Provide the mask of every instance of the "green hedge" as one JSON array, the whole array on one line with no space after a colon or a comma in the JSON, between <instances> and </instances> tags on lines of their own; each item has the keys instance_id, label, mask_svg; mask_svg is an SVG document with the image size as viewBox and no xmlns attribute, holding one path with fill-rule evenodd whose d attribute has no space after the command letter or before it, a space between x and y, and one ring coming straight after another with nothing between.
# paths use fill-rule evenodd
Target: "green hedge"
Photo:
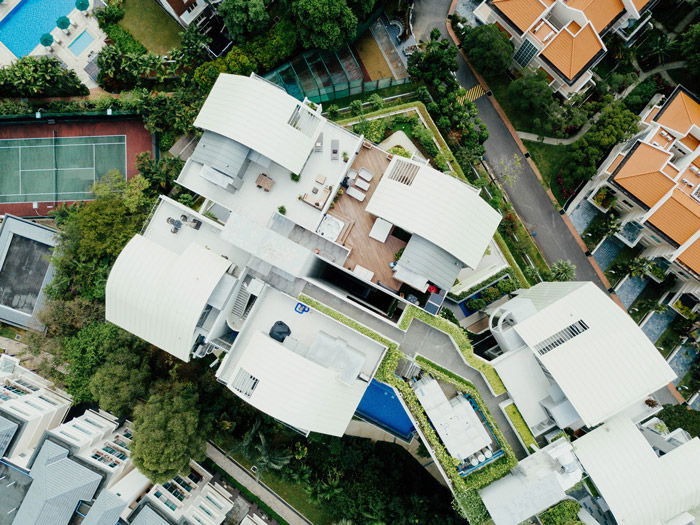
<instances>
[{"instance_id":1,"label":"green hedge","mask_svg":"<svg viewBox=\"0 0 700 525\"><path fill-rule=\"evenodd\" d=\"M147 49L127 30L117 24L109 24L102 27L108 38L124 53L129 53L141 55L147 53Z\"/></svg>"},{"instance_id":2,"label":"green hedge","mask_svg":"<svg viewBox=\"0 0 700 525\"><path fill-rule=\"evenodd\" d=\"M563 500L542 513L538 516L542 524L543 525L573 525L582 523L578 518L578 513L581 507L581 506L577 501L569 500Z\"/></svg>"},{"instance_id":3,"label":"green hedge","mask_svg":"<svg viewBox=\"0 0 700 525\"><path fill-rule=\"evenodd\" d=\"M507 405L504 410L508 418L511 422L516 431L527 448L528 452L532 450L531 447L538 444L537 443L534 437L519 410L515 404Z\"/></svg>"},{"instance_id":4,"label":"green hedge","mask_svg":"<svg viewBox=\"0 0 700 525\"><path fill-rule=\"evenodd\" d=\"M225 471L210 459L208 457L201 463L207 470L217 472L231 485L236 487L240 492L244 499L256 505L273 519L281 525L289 525L289 523L280 516L258 497L247 489L247 488L232 477Z\"/></svg>"},{"instance_id":5,"label":"green hedge","mask_svg":"<svg viewBox=\"0 0 700 525\"><path fill-rule=\"evenodd\" d=\"M491 365L483 361L474 354L472 345L463 330L446 319L434 316L410 304L402 316L398 327L403 330L407 330L413 319L417 319L433 327L450 335L468 364L472 367L481 372L489 383L495 395L500 395L506 393L506 389L497 372Z\"/></svg>"},{"instance_id":6,"label":"green hedge","mask_svg":"<svg viewBox=\"0 0 700 525\"><path fill-rule=\"evenodd\" d=\"M513 269L509 267L504 269L466 290L456 295L451 293L447 293L449 298L455 301L460 301L466 298L504 276L509 275L513 280L519 281L515 275Z\"/></svg>"}]
</instances>

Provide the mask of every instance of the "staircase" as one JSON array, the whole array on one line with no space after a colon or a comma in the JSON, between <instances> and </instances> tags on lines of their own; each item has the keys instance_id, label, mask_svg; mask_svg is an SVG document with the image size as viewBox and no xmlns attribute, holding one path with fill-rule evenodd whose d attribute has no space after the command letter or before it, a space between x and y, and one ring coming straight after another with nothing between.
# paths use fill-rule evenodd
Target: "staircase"
<instances>
[{"instance_id":1,"label":"staircase","mask_svg":"<svg viewBox=\"0 0 700 525\"><path fill-rule=\"evenodd\" d=\"M232 314L236 317L240 319L244 319L247 313L246 309L249 299L251 295L246 286L244 284L240 289L237 296L232 309Z\"/></svg>"}]
</instances>

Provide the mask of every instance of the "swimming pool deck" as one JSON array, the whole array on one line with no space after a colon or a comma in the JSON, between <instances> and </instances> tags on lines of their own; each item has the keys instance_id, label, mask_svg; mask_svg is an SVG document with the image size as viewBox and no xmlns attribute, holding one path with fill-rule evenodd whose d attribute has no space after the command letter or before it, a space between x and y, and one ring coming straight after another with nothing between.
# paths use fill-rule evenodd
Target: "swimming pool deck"
<instances>
[{"instance_id":1,"label":"swimming pool deck","mask_svg":"<svg viewBox=\"0 0 700 525\"><path fill-rule=\"evenodd\" d=\"M105 45L106 35L99 27L97 19L93 16L87 16L77 9L73 9L68 16L72 23L69 34L55 26L51 33L54 38L54 43L50 51L39 43L27 56L54 56L58 58L69 68L76 72L81 81L90 89L98 87L96 83L85 70L89 63ZM87 30L93 40L78 57L67 47L80 35ZM9 65L18 58L0 41L0 68ZM0 5L0 21L5 18L22 0L7 0Z\"/></svg>"}]
</instances>

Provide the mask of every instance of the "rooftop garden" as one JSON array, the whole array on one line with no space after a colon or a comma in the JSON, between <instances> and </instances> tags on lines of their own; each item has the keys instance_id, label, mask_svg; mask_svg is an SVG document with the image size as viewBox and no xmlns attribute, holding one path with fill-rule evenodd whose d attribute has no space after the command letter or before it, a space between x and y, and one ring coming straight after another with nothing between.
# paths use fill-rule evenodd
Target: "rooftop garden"
<instances>
[{"instance_id":1,"label":"rooftop garden","mask_svg":"<svg viewBox=\"0 0 700 525\"><path fill-rule=\"evenodd\" d=\"M576 501L570 500L563 500L537 516L543 525L575 525L584 523L578 519L578 513L582 506Z\"/></svg>"},{"instance_id":2,"label":"rooftop garden","mask_svg":"<svg viewBox=\"0 0 700 525\"><path fill-rule=\"evenodd\" d=\"M514 402L503 409L506 415L515 429L528 452L532 451L532 447L537 445L536 440Z\"/></svg>"}]
</instances>

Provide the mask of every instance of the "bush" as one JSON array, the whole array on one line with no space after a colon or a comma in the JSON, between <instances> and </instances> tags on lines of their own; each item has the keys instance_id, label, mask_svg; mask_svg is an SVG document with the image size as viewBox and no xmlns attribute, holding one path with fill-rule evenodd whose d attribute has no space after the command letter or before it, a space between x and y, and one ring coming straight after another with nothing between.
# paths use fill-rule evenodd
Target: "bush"
<instances>
[{"instance_id":1,"label":"bush","mask_svg":"<svg viewBox=\"0 0 700 525\"><path fill-rule=\"evenodd\" d=\"M0 97L44 97L83 96L89 94L89 90L80 80L74 71L63 67L61 62L55 57L44 56L40 57L26 56L7 67L0 69Z\"/></svg>"},{"instance_id":2,"label":"bush","mask_svg":"<svg viewBox=\"0 0 700 525\"><path fill-rule=\"evenodd\" d=\"M363 104L361 100L353 100L349 105L352 115L359 115L363 113Z\"/></svg>"},{"instance_id":3,"label":"bush","mask_svg":"<svg viewBox=\"0 0 700 525\"><path fill-rule=\"evenodd\" d=\"M365 138L375 143L381 142L384 138L388 127L390 123L385 119L378 119L368 120L362 117L359 123L355 124L353 127L353 131L358 134L364 135Z\"/></svg>"},{"instance_id":4,"label":"bush","mask_svg":"<svg viewBox=\"0 0 700 525\"><path fill-rule=\"evenodd\" d=\"M124 9L121 7L122 1L111 1L103 8L95 10L95 15L101 28L104 30L106 26L117 24L124 17L125 13Z\"/></svg>"},{"instance_id":5,"label":"bush","mask_svg":"<svg viewBox=\"0 0 700 525\"><path fill-rule=\"evenodd\" d=\"M427 155L434 158L439 152L438 148L435 143L433 138L434 136L432 132L421 123L419 122L412 128L411 133L414 139L417 140Z\"/></svg>"},{"instance_id":6,"label":"bush","mask_svg":"<svg viewBox=\"0 0 700 525\"><path fill-rule=\"evenodd\" d=\"M577 501L569 500L563 500L539 515L542 525L574 525L581 522L578 519L578 513L581 507L581 506Z\"/></svg>"},{"instance_id":7,"label":"bush","mask_svg":"<svg viewBox=\"0 0 700 525\"><path fill-rule=\"evenodd\" d=\"M412 157L412 154L406 150L406 149L399 145L389 148L388 152L394 155L398 155L403 157L410 158Z\"/></svg>"},{"instance_id":8,"label":"bush","mask_svg":"<svg viewBox=\"0 0 700 525\"><path fill-rule=\"evenodd\" d=\"M147 49L128 31L121 26L115 23L103 27L103 29L107 35L108 39L124 53L145 54L147 53Z\"/></svg>"},{"instance_id":9,"label":"bush","mask_svg":"<svg viewBox=\"0 0 700 525\"><path fill-rule=\"evenodd\" d=\"M487 74L497 74L506 71L510 65L513 57L514 46L506 34L494 24L473 27L465 26L461 36L463 48L471 61L477 69Z\"/></svg>"}]
</instances>

